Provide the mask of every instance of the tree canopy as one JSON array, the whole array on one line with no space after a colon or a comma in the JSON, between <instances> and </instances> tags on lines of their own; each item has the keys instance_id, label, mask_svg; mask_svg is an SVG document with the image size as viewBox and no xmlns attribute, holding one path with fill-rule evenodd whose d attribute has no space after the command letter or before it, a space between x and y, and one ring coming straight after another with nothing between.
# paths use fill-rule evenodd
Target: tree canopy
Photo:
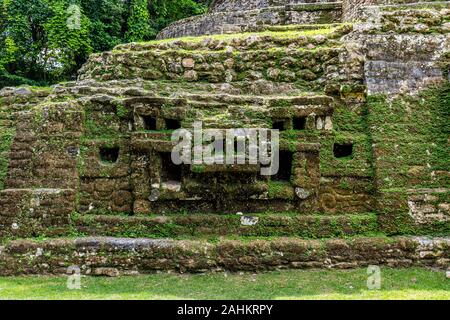
<instances>
[{"instance_id":1,"label":"tree canopy","mask_svg":"<svg viewBox=\"0 0 450 320\"><path fill-rule=\"evenodd\" d=\"M110 50L117 44L128 42L147 41L155 38L158 32L172 22L190 16L204 13L211 0L0 0L0 86L27 84L50 84L60 81L74 79L77 71L86 60L90 53Z\"/></svg>"}]
</instances>

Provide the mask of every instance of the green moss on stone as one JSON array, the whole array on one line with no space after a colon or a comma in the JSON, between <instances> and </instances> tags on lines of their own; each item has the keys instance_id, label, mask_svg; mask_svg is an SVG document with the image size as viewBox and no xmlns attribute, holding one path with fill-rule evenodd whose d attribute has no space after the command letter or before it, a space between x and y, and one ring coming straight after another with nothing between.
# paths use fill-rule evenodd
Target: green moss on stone
<instances>
[{"instance_id":1,"label":"green moss on stone","mask_svg":"<svg viewBox=\"0 0 450 320\"><path fill-rule=\"evenodd\" d=\"M15 130L11 128L0 128L0 190L4 190L4 181L6 177L9 163L9 155L13 139L15 134Z\"/></svg>"}]
</instances>

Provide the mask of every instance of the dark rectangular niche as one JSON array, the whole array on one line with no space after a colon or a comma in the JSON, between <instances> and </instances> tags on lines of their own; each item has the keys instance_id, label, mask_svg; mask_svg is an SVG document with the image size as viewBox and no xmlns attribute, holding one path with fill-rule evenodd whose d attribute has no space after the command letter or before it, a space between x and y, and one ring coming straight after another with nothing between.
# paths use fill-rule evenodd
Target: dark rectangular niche
<instances>
[{"instance_id":1,"label":"dark rectangular niche","mask_svg":"<svg viewBox=\"0 0 450 320\"><path fill-rule=\"evenodd\" d=\"M157 119L156 117L148 116L141 116L143 122L144 128L144 130L150 131L154 131L157 130Z\"/></svg>"},{"instance_id":2,"label":"dark rectangular niche","mask_svg":"<svg viewBox=\"0 0 450 320\"><path fill-rule=\"evenodd\" d=\"M305 130L306 128L306 117L295 117L293 120L293 126L294 130Z\"/></svg>"},{"instance_id":3,"label":"dark rectangular niche","mask_svg":"<svg viewBox=\"0 0 450 320\"><path fill-rule=\"evenodd\" d=\"M287 126L286 125L286 121L282 120L274 120L272 124L272 129L281 131L285 131Z\"/></svg>"},{"instance_id":4,"label":"dark rectangular niche","mask_svg":"<svg viewBox=\"0 0 450 320\"><path fill-rule=\"evenodd\" d=\"M165 119L165 123L167 131L168 130L176 130L181 128L181 122L179 120L171 119Z\"/></svg>"},{"instance_id":5,"label":"dark rectangular niche","mask_svg":"<svg viewBox=\"0 0 450 320\"><path fill-rule=\"evenodd\" d=\"M162 183L163 182L170 182L168 181L177 182L181 182L182 178L182 165L175 165L172 160L171 157L171 153L166 152L168 153L161 153L161 170L160 174Z\"/></svg>"},{"instance_id":6,"label":"dark rectangular niche","mask_svg":"<svg viewBox=\"0 0 450 320\"><path fill-rule=\"evenodd\" d=\"M335 143L333 147L333 152L335 157L338 158L345 158L352 157L353 153L353 144L349 143L339 144L341 143Z\"/></svg>"},{"instance_id":7,"label":"dark rectangular niche","mask_svg":"<svg viewBox=\"0 0 450 320\"><path fill-rule=\"evenodd\" d=\"M275 181L279 181L288 182L291 180L292 170L293 157L293 153L289 151L280 151L279 156L279 169L277 174L273 176L272 175L272 180Z\"/></svg>"},{"instance_id":8,"label":"dark rectangular niche","mask_svg":"<svg viewBox=\"0 0 450 320\"><path fill-rule=\"evenodd\" d=\"M119 155L119 148L117 147L100 147L100 160L105 163L109 163L112 164L117 163Z\"/></svg>"}]
</instances>

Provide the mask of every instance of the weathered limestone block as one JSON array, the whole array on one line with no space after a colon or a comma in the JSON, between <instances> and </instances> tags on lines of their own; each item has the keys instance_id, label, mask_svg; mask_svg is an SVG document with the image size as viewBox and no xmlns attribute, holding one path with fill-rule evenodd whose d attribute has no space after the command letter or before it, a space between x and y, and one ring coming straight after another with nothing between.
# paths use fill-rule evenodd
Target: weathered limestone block
<instances>
[{"instance_id":1,"label":"weathered limestone block","mask_svg":"<svg viewBox=\"0 0 450 320\"><path fill-rule=\"evenodd\" d=\"M70 220L70 215L75 211L75 191L70 189L7 189L0 192L0 197L1 209L0 213L1 223L0 236L25 237L34 234L46 234L46 229L52 227L67 227Z\"/></svg>"},{"instance_id":2,"label":"weathered limestone block","mask_svg":"<svg viewBox=\"0 0 450 320\"><path fill-rule=\"evenodd\" d=\"M432 222L446 222L450 221L450 204L443 198L449 194L450 190L443 188L439 189L427 189L409 190L408 202L409 214L417 224L424 224Z\"/></svg>"},{"instance_id":3,"label":"weathered limestone block","mask_svg":"<svg viewBox=\"0 0 450 320\"><path fill-rule=\"evenodd\" d=\"M364 70L369 94L386 93L406 93L417 92L429 86L444 83L445 79L443 73L442 60L450 48L449 36L442 25L450 18L450 9L444 4L438 3L434 5L423 5L419 4L410 8L401 8L390 10L383 7L371 7L364 10L363 22L355 26L355 33L346 38L346 43L354 45L358 52L364 56L365 64Z\"/></svg>"},{"instance_id":4,"label":"weathered limestone block","mask_svg":"<svg viewBox=\"0 0 450 320\"><path fill-rule=\"evenodd\" d=\"M132 212L132 207L133 197L129 179L127 176L122 178L103 178L99 177L93 178L82 178L80 188L79 210L82 212L94 213L103 212L118 212L127 213Z\"/></svg>"}]
</instances>

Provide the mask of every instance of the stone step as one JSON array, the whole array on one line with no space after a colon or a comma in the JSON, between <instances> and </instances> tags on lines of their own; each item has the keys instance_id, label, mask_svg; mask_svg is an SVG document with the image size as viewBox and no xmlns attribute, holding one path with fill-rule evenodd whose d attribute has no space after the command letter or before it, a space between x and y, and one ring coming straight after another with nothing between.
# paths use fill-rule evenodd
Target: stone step
<instances>
[{"instance_id":1,"label":"stone step","mask_svg":"<svg viewBox=\"0 0 450 320\"><path fill-rule=\"evenodd\" d=\"M302 3L290 5L272 6L259 9L247 10L240 10L217 12L211 12L204 15L191 17L174 23L163 30L158 35L158 39L175 38L189 36L195 36L209 34L217 34L238 33L255 30L261 25L281 25L304 24L315 24L334 23L341 22L342 16L342 2L320 2L318 3Z\"/></svg>"},{"instance_id":2,"label":"stone step","mask_svg":"<svg viewBox=\"0 0 450 320\"><path fill-rule=\"evenodd\" d=\"M274 32L293 31L299 31L318 30L334 28L338 29L335 31L341 31L345 33L345 34L351 30L352 30L352 25L348 23L331 23L327 24L303 24L281 25L263 25L256 31L261 32L270 31ZM340 32L335 34L333 30L333 35L329 35L326 37L334 39L336 34L336 39L339 39ZM168 41L170 40L165 40Z\"/></svg>"},{"instance_id":3,"label":"stone step","mask_svg":"<svg viewBox=\"0 0 450 320\"><path fill-rule=\"evenodd\" d=\"M253 32L238 34L204 36L184 38L171 39L147 42L120 44L114 48L113 52L134 52L154 50L164 51L169 50L183 50L196 52L211 51L235 51L264 50L278 48L303 48L325 46L333 47L341 45L340 38L352 30L352 26L348 24L323 24L319 25L301 25L279 26L262 26L260 30Z\"/></svg>"},{"instance_id":4,"label":"stone step","mask_svg":"<svg viewBox=\"0 0 450 320\"><path fill-rule=\"evenodd\" d=\"M129 80L122 80L134 88L118 85L116 80L110 81L98 81L90 79L81 82L79 85L63 85L57 89L67 94L77 94L81 87L84 90L88 84L90 89L84 93L85 97L89 97L92 102L96 103L99 99L105 101L102 103L115 102L125 102L128 98L123 101L119 101L124 97L130 97L134 99L147 96L154 97L161 99L188 98L192 95L205 94L229 95L240 96L278 96L291 97L296 96L323 95L324 85L316 83L308 82L289 83L264 80L249 80L237 81L230 83L185 82L178 82L167 80L146 81L141 79ZM134 93L130 94L131 89Z\"/></svg>"},{"instance_id":5,"label":"stone step","mask_svg":"<svg viewBox=\"0 0 450 320\"><path fill-rule=\"evenodd\" d=\"M270 50L258 50L232 53L222 52L206 52L198 53L176 50L170 50L161 52L155 51L144 51L131 54L127 52L110 52L96 58L91 58L83 68L83 73L79 79L94 79L102 81L113 79L126 79L141 78L145 80L168 80L180 82L189 82L230 83L238 81L250 81L267 80L286 83L299 81L308 82L317 82L327 71L327 67L334 65L337 69L339 62L339 55L346 49L338 47L318 47L320 48L286 50L277 48Z\"/></svg>"},{"instance_id":6,"label":"stone step","mask_svg":"<svg viewBox=\"0 0 450 320\"><path fill-rule=\"evenodd\" d=\"M448 15L449 1L438 1L431 0L427 1L407 0L391 0L382 5L370 5L364 6L357 12L358 16L358 20L364 23L355 25L356 30L374 34L392 33L403 34L420 34L438 36L438 34L444 34L449 32L449 22ZM370 40L375 42L376 40Z\"/></svg>"},{"instance_id":7,"label":"stone step","mask_svg":"<svg viewBox=\"0 0 450 320\"><path fill-rule=\"evenodd\" d=\"M195 121L203 121L204 127L215 128L236 128L237 125L255 128L266 128L271 126L270 119L290 119L294 117L305 117L313 113L317 116L332 116L334 108L334 102L332 97L312 93L299 96L252 96L220 94L204 94L188 95L184 96L187 100L186 106L191 117L182 121L184 127L188 127ZM243 117L242 114L254 114L252 118ZM167 112L162 109L162 116Z\"/></svg>"},{"instance_id":8,"label":"stone step","mask_svg":"<svg viewBox=\"0 0 450 320\"><path fill-rule=\"evenodd\" d=\"M382 10L389 9L387 10L418 9L427 9L444 8L448 7L448 1L438 0L427 0L423 1L415 0L389 0L381 5L377 5L378 8ZM369 5L365 8L375 7L375 5Z\"/></svg>"},{"instance_id":9,"label":"stone step","mask_svg":"<svg viewBox=\"0 0 450 320\"><path fill-rule=\"evenodd\" d=\"M159 102L160 107L159 116L164 119L178 119L182 128L191 128L194 122L203 121L203 128L272 128L273 121L283 121L283 127L279 130L288 130L293 129L293 118L302 118L305 122L304 129L316 128L315 125L307 125L308 121L312 124L320 117L329 124L325 129L330 130L331 118L334 111L334 99L327 95L312 93L306 93L302 95L292 96L267 95L265 96L235 95L220 93L211 94L201 93L180 95L176 100L182 102L177 108L170 104L171 98ZM137 115L145 114L146 109L139 108L132 111ZM140 101L144 101L147 97L142 97ZM131 104L125 100L126 106ZM160 139L153 135L152 139ZM133 99L135 103L139 100ZM310 120L305 118L311 116Z\"/></svg>"},{"instance_id":10,"label":"stone step","mask_svg":"<svg viewBox=\"0 0 450 320\"><path fill-rule=\"evenodd\" d=\"M246 10L261 9L273 6L287 6L299 4L326 3L329 2L335 2L335 0L274 0L266 1L268 0L250 1L224 0L216 0L212 2L209 8L209 12L228 12L233 11Z\"/></svg>"},{"instance_id":11,"label":"stone step","mask_svg":"<svg viewBox=\"0 0 450 320\"><path fill-rule=\"evenodd\" d=\"M133 274L161 271L191 272L224 271L257 271L287 269L326 268L345 269L363 267L370 265L398 267L407 267L416 266L446 269L450 262L450 238L387 237L363 237L344 239L312 240L304 240L296 238L277 238L250 241L241 239L229 240L224 239L213 242L201 240L136 239L124 238L89 237L85 238L63 238L39 241L27 240L8 241L0 249L0 275L41 274L67 274L69 267L77 266L83 274L106 275Z\"/></svg>"},{"instance_id":12,"label":"stone step","mask_svg":"<svg viewBox=\"0 0 450 320\"><path fill-rule=\"evenodd\" d=\"M171 238L188 237L242 236L249 237L295 236L305 238L327 238L357 235L366 235L377 231L377 214L332 215L334 216L317 215L281 214L267 214L231 215L203 214L146 216L82 215L74 218L74 225L77 231L83 234L95 236L118 236L133 235L133 237L145 237L150 238L167 237Z\"/></svg>"},{"instance_id":13,"label":"stone step","mask_svg":"<svg viewBox=\"0 0 450 320\"><path fill-rule=\"evenodd\" d=\"M331 106L333 102L333 98L326 95L313 93L307 93L297 96L289 96L269 95L265 96L251 95L214 94L199 94L187 94L183 96L188 99L189 102L197 104L206 108L213 107L219 107L233 105L240 106L244 105L265 106L269 108L276 108L292 106L307 106L316 105Z\"/></svg>"}]
</instances>

